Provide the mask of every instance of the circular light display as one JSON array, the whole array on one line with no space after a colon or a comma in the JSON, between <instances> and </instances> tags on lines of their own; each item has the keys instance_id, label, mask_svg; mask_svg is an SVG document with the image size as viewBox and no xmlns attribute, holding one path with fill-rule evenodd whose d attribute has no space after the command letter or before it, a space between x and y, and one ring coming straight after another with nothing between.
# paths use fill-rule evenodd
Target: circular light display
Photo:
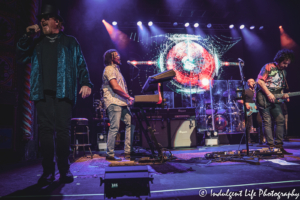
<instances>
[{"instance_id":1,"label":"circular light display","mask_svg":"<svg viewBox=\"0 0 300 200\"><path fill-rule=\"evenodd\" d=\"M166 66L167 70L173 69L176 73L174 80L181 84L195 86L197 85L201 87L203 83L198 80L210 79L215 70L215 61L212 55L205 49L197 43L190 41L184 41L177 44L169 50L166 59Z\"/></svg>"}]
</instances>

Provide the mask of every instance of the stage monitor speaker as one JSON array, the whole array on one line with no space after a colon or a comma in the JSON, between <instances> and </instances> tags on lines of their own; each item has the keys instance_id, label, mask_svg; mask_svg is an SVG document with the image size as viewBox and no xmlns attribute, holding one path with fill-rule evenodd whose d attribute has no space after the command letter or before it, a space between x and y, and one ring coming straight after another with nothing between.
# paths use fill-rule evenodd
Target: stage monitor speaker
<instances>
[{"instance_id":1,"label":"stage monitor speaker","mask_svg":"<svg viewBox=\"0 0 300 200\"><path fill-rule=\"evenodd\" d=\"M195 119L191 118L189 119L173 119L170 121L171 135L171 146L172 148L181 147L193 147L197 146L196 131L196 124Z\"/></svg>"},{"instance_id":2,"label":"stage monitor speaker","mask_svg":"<svg viewBox=\"0 0 300 200\"><path fill-rule=\"evenodd\" d=\"M158 143L161 144L161 147L166 148L168 148L168 132L167 121L165 120L148 120L152 129L156 129L155 130L154 134ZM145 137L143 133L142 134L142 147L145 148L149 148L149 146ZM145 122L143 122L143 126L146 130L147 132L147 127ZM151 140L151 135L149 134L148 134L150 138Z\"/></svg>"},{"instance_id":3,"label":"stage monitor speaker","mask_svg":"<svg viewBox=\"0 0 300 200\"><path fill-rule=\"evenodd\" d=\"M100 177L100 186L104 185L104 198L112 198L121 197L125 195L130 196L134 196L138 197L143 196L150 196L150 185L149 181L153 182L153 178L150 174L147 166L124 166L120 167L105 167L105 171L104 178Z\"/></svg>"}]
</instances>

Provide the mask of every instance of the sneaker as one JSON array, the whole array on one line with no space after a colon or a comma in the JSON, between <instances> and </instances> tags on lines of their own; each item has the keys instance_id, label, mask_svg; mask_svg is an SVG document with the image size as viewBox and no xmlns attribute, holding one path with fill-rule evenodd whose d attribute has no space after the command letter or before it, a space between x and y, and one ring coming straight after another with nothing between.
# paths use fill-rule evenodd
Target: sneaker
<instances>
[{"instance_id":1,"label":"sneaker","mask_svg":"<svg viewBox=\"0 0 300 200\"><path fill-rule=\"evenodd\" d=\"M60 171L60 182L63 183L70 183L74 181L74 179L73 175L70 171L69 169L66 173L61 173Z\"/></svg>"},{"instance_id":2,"label":"sneaker","mask_svg":"<svg viewBox=\"0 0 300 200\"><path fill-rule=\"evenodd\" d=\"M118 157L114 156L106 156L106 160L115 161L121 161L122 159Z\"/></svg>"},{"instance_id":3,"label":"sneaker","mask_svg":"<svg viewBox=\"0 0 300 200\"><path fill-rule=\"evenodd\" d=\"M287 152L283 147L281 148L280 149L282 153L282 154L287 155L293 155L293 153Z\"/></svg>"},{"instance_id":4,"label":"sneaker","mask_svg":"<svg viewBox=\"0 0 300 200\"><path fill-rule=\"evenodd\" d=\"M41 177L39 178L38 183L38 184L43 186L51 184L55 179L54 172L52 173L43 173Z\"/></svg>"}]
</instances>

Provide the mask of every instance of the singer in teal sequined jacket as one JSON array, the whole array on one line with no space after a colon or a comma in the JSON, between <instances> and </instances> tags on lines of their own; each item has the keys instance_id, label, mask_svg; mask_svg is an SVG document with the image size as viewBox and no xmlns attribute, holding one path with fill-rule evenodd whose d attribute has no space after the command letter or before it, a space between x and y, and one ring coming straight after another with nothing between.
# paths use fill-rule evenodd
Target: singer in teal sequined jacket
<instances>
[{"instance_id":1,"label":"singer in teal sequined jacket","mask_svg":"<svg viewBox=\"0 0 300 200\"><path fill-rule=\"evenodd\" d=\"M71 100L76 104L77 92L77 77L79 80L79 84L82 86L87 86L91 88L94 87L90 80L88 71L84 57L81 50L80 46L77 41L74 37L65 35L62 31L57 35L61 39L58 45L58 57L57 74L56 97L59 98L67 98ZM17 43L17 54L18 62L23 63L31 63L30 88L30 100L36 101L40 100L44 98L41 61L42 54L40 42L41 42L44 36L42 36L34 40L30 37L25 34Z\"/></svg>"}]
</instances>

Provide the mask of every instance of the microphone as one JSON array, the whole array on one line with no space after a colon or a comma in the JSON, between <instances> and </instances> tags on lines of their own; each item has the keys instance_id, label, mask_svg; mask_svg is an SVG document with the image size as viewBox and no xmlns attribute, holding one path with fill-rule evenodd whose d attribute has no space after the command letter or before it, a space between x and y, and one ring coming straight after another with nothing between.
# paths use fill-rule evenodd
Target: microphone
<instances>
[{"instance_id":1,"label":"microphone","mask_svg":"<svg viewBox=\"0 0 300 200\"><path fill-rule=\"evenodd\" d=\"M26 32L26 35L29 36L33 35L35 33L35 29L29 29L29 32Z\"/></svg>"},{"instance_id":2,"label":"microphone","mask_svg":"<svg viewBox=\"0 0 300 200\"><path fill-rule=\"evenodd\" d=\"M238 58L239 63L240 62L245 62L240 58Z\"/></svg>"},{"instance_id":3,"label":"microphone","mask_svg":"<svg viewBox=\"0 0 300 200\"><path fill-rule=\"evenodd\" d=\"M127 63L138 69L138 67L134 65L128 60Z\"/></svg>"}]
</instances>

